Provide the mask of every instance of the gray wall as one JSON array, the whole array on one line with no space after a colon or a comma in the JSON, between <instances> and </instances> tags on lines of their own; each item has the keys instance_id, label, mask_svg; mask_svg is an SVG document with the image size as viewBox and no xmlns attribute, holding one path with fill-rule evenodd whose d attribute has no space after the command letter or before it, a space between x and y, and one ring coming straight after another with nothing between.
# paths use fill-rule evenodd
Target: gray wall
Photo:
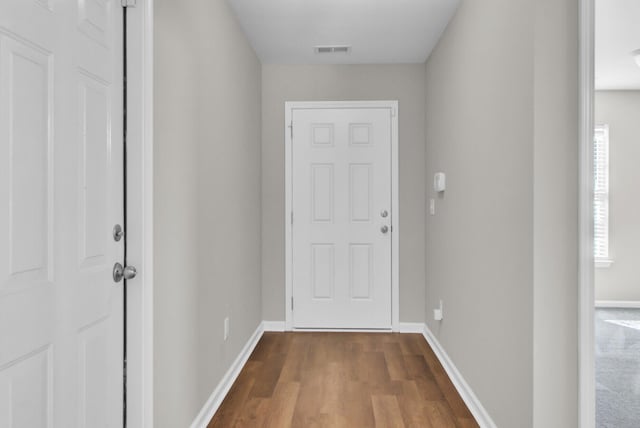
<instances>
[{"instance_id":1,"label":"gray wall","mask_svg":"<svg viewBox=\"0 0 640 428\"><path fill-rule=\"evenodd\" d=\"M533 286L534 306L534 427L539 428L562 428L578 426L578 201L578 2L574 0L534 0L536 6L535 21L534 56L535 60L534 89L534 278Z\"/></svg>"},{"instance_id":2,"label":"gray wall","mask_svg":"<svg viewBox=\"0 0 640 428\"><path fill-rule=\"evenodd\" d=\"M447 172L447 192L437 197L430 188L428 197L436 198L436 215L426 217L426 305L428 325L499 427L577 427L577 260L577 88L577 1L489 0L464 1L426 65L426 152L427 178L439 171ZM430 315L440 299L444 300L444 320L437 324Z\"/></svg>"},{"instance_id":3,"label":"gray wall","mask_svg":"<svg viewBox=\"0 0 640 428\"><path fill-rule=\"evenodd\" d=\"M155 218L154 351L154 395L155 427L185 427L191 423L261 320L260 255L261 202L260 197L261 83L259 62L226 3L221 0L193 0L186 2L155 0L155 101L154 214ZM230 316L231 335L227 342L223 342L223 318Z\"/></svg>"},{"instance_id":4,"label":"gray wall","mask_svg":"<svg viewBox=\"0 0 640 428\"><path fill-rule=\"evenodd\" d=\"M597 91L595 101L595 119L597 124L608 124L610 130L610 257L615 262L608 268L597 268L595 279L596 300L612 301L640 301L640 269L637 265L640 261L640 198L638 198L638 187L640 183L640 91Z\"/></svg>"},{"instance_id":5,"label":"gray wall","mask_svg":"<svg viewBox=\"0 0 640 428\"><path fill-rule=\"evenodd\" d=\"M262 65L262 120L263 124L262 169L262 198L263 208L262 249L263 313L266 320L283 321L285 316L284 206L285 202L284 165L284 101L363 100L399 100L400 272L400 320L404 322L424 322L424 265L425 253L424 230L425 201L424 148L424 64L412 65L356 65L346 66L318 65L314 66L284 65Z\"/></svg>"},{"instance_id":6,"label":"gray wall","mask_svg":"<svg viewBox=\"0 0 640 428\"><path fill-rule=\"evenodd\" d=\"M435 51L427 62L426 159L428 178L438 171L447 173L447 189L443 197L437 197L430 188L429 195L436 198L436 215L427 217L427 318L429 326L497 424L502 427L530 427L532 423L532 339L533 304L532 299L533 218L532 97L533 62L530 14L532 9L524 1L484 0L464 0ZM439 299L444 299L444 321L437 324L431 315Z\"/></svg>"}]
</instances>

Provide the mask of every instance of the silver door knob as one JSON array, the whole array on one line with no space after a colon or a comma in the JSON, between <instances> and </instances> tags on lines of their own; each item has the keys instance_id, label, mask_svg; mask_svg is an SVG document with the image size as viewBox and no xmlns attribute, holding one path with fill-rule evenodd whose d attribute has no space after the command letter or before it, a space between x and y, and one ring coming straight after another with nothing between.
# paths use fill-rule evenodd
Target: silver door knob
<instances>
[{"instance_id":1,"label":"silver door knob","mask_svg":"<svg viewBox=\"0 0 640 428\"><path fill-rule=\"evenodd\" d=\"M137 269L133 266L128 266L124 267L119 263L115 263L113 270L113 279L115 283L119 282L123 279L128 280L135 278L137 274Z\"/></svg>"},{"instance_id":2,"label":"silver door knob","mask_svg":"<svg viewBox=\"0 0 640 428\"><path fill-rule=\"evenodd\" d=\"M384 234L388 233L389 229L389 227L385 225L384 224L381 228L381 232Z\"/></svg>"},{"instance_id":3,"label":"silver door knob","mask_svg":"<svg viewBox=\"0 0 640 428\"><path fill-rule=\"evenodd\" d=\"M382 218L384 218L388 217L388 211L386 210L382 210L380 214Z\"/></svg>"}]
</instances>

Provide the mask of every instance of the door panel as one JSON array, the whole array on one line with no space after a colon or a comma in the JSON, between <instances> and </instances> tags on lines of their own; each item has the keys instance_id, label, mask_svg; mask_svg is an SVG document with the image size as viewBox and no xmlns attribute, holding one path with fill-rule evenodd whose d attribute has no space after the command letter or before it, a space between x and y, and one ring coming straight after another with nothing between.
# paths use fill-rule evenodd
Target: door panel
<instances>
[{"instance_id":1,"label":"door panel","mask_svg":"<svg viewBox=\"0 0 640 428\"><path fill-rule=\"evenodd\" d=\"M85 72L80 72L78 77L79 85L79 128L80 156L78 165L80 185L80 220L79 229L81 255L80 260L82 268L101 265L105 266L110 262L106 259L109 240L107 217L108 193L108 165L110 118L109 85Z\"/></svg>"},{"instance_id":2,"label":"door panel","mask_svg":"<svg viewBox=\"0 0 640 428\"><path fill-rule=\"evenodd\" d=\"M52 71L50 55L34 46L0 33L0 107L2 114L0 130L3 142L0 152L3 161L1 198L8 203L5 215L8 238L3 259L5 263L3 288L19 289L31 285L33 281L49 281L51 272L50 247L52 236L50 218L51 214L50 207L53 200L50 165L52 158L52 137L48 124L52 111L50 101L52 94Z\"/></svg>"},{"instance_id":3,"label":"door panel","mask_svg":"<svg viewBox=\"0 0 640 428\"><path fill-rule=\"evenodd\" d=\"M123 286L112 281L111 270L114 263L123 259L124 241L115 242L111 236L112 227L123 222L122 78L122 9L116 0L3 0L0 4L0 427L122 427L123 376Z\"/></svg>"},{"instance_id":4,"label":"door panel","mask_svg":"<svg viewBox=\"0 0 640 428\"><path fill-rule=\"evenodd\" d=\"M391 225L391 110L384 108L369 108L345 109L293 109L292 177L294 222L292 230L294 321L294 328L391 328L391 232L381 232L381 227ZM385 218L381 214L384 210L389 214Z\"/></svg>"},{"instance_id":5,"label":"door panel","mask_svg":"<svg viewBox=\"0 0 640 428\"><path fill-rule=\"evenodd\" d=\"M335 246L332 244L316 244L312 243L310 246L311 250L311 270L310 275L312 284L311 287L313 291L312 298L316 300L324 299L333 300L334 296L335 278Z\"/></svg>"},{"instance_id":6,"label":"door panel","mask_svg":"<svg viewBox=\"0 0 640 428\"><path fill-rule=\"evenodd\" d=\"M311 188L312 222L317 223L332 223L334 210L333 206L334 200L334 165L325 163L320 165L316 163L311 165L311 179L312 183Z\"/></svg>"},{"instance_id":7,"label":"door panel","mask_svg":"<svg viewBox=\"0 0 640 428\"><path fill-rule=\"evenodd\" d=\"M373 271L373 246L370 244L349 244L349 287L351 299L372 299Z\"/></svg>"},{"instance_id":8,"label":"door panel","mask_svg":"<svg viewBox=\"0 0 640 428\"><path fill-rule=\"evenodd\" d=\"M5 427L19 426L24 427L51 427L52 413L52 350L50 345L34 351L4 368L0 374L0 426ZM43 409L40 411L32 411L35 409Z\"/></svg>"},{"instance_id":9,"label":"door panel","mask_svg":"<svg viewBox=\"0 0 640 428\"><path fill-rule=\"evenodd\" d=\"M372 194L372 164L351 164L349 167L349 197L350 219L351 223L358 222L365 222L367 223L371 221L372 208L371 204Z\"/></svg>"}]
</instances>

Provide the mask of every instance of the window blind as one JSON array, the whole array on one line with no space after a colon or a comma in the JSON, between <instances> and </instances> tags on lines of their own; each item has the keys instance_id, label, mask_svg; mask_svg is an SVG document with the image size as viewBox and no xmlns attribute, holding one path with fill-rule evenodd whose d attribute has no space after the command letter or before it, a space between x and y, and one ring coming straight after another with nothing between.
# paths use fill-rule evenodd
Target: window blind
<instances>
[{"instance_id":1,"label":"window blind","mask_svg":"<svg viewBox=\"0 0 640 428\"><path fill-rule=\"evenodd\" d=\"M600 125L595 128L594 145L593 144L594 195L593 208L594 210L594 256L596 260L609 259L609 130L607 125Z\"/></svg>"}]
</instances>

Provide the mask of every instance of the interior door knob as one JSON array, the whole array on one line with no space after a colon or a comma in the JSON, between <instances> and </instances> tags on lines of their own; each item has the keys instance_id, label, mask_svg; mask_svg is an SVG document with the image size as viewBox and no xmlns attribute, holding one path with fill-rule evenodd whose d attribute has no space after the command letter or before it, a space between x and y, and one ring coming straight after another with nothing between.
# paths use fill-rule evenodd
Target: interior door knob
<instances>
[{"instance_id":1,"label":"interior door knob","mask_svg":"<svg viewBox=\"0 0 640 428\"><path fill-rule=\"evenodd\" d=\"M118 262L114 264L113 273L113 279L115 283L119 282L123 279L128 280L135 278L137 274L137 269L133 266L128 266L124 267Z\"/></svg>"},{"instance_id":2,"label":"interior door knob","mask_svg":"<svg viewBox=\"0 0 640 428\"><path fill-rule=\"evenodd\" d=\"M390 228L386 225L383 225L381 228L381 232L384 234L388 233L389 229Z\"/></svg>"}]
</instances>

